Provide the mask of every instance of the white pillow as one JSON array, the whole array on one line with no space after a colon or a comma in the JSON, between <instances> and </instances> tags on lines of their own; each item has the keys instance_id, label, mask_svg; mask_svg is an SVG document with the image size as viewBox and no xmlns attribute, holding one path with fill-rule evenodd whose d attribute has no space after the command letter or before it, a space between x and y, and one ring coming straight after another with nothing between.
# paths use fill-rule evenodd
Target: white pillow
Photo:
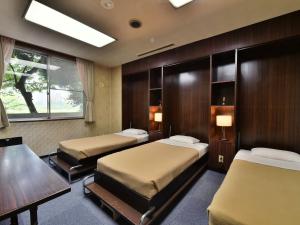
<instances>
[{"instance_id":1,"label":"white pillow","mask_svg":"<svg viewBox=\"0 0 300 225\"><path fill-rule=\"evenodd\" d=\"M199 143L200 141L200 140L190 136L178 135L174 135L176 136L171 136L170 139L176 141L186 143L192 144Z\"/></svg>"},{"instance_id":2,"label":"white pillow","mask_svg":"<svg viewBox=\"0 0 300 225\"><path fill-rule=\"evenodd\" d=\"M148 133L144 130L140 129L135 129L132 128L128 129L121 131L126 134L139 135L146 134Z\"/></svg>"},{"instance_id":3,"label":"white pillow","mask_svg":"<svg viewBox=\"0 0 300 225\"><path fill-rule=\"evenodd\" d=\"M296 162L300 162L300 154L293 152L281 150L274 149L268 148L253 148L251 151L252 154L255 155L267 158L282 160Z\"/></svg>"}]
</instances>

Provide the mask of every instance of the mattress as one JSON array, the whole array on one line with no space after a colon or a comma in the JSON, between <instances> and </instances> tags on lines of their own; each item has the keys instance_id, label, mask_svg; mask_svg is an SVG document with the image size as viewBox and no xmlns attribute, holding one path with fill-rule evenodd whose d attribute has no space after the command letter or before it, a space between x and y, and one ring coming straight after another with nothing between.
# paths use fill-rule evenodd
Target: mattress
<instances>
[{"instance_id":1,"label":"mattress","mask_svg":"<svg viewBox=\"0 0 300 225\"><path fill-rule=\"evenodd\" d=\"M157 141L120 152L102 158L97 161L97 170L102 173L110 177L124 185L130 189L138 193L146 198L150 199L165 187L175 178L191 165L198 160L200 156L199 149L200 149L199 144L197 149L190 147L184 147L179 145L175 145L174 141L168 144L166 140L164 144L163 141ZM202 145L202 151L201 155L205 154L207 150L207 144Z\"/></svg>"},{"instance_id":2,"label":"mattress","mask_svg":"<svg viewBox=\"0 0 300 225\"><path fill-rule=\"evenodd\" d=\"M211 204L208 209L209 213L209 225L281 225L285 224L292 225L299 225L300 217L300 163L292 162L265 158L251 154L250 151L240 150L236 156L221 186L215 195Z\"/></svg>"},{"instance_id":3,"label":"mattress","mask_svg":"<svg viewBox=\"0 0 300 225\"><path fill-rule=\"evenodd\" d=\"M122 135L118 133L112 134L90 137L82 138L63 141L59 143L60 150L75 158L79 160L98 155L120 148L137 144L145 140L145 135L141 135L143 137L136 137L140 135Z\"/></svg>"}]
</instances>

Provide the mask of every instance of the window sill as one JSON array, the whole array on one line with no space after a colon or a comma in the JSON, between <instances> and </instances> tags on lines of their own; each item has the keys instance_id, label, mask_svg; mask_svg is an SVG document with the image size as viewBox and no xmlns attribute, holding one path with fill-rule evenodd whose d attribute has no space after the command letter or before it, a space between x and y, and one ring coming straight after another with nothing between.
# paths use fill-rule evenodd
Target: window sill
<instances>
[{"instance_id":1,"label":"window sill","mask_svg":"<svg viewBox=\"0 0 300 225\"><path fill-rule=\"evenodd\" d=\"M46 118L24 118L16 119L18 118L10 119L9 118L9 122L12 123L30 122L35 122L52 121L69 120L82 120L85 118L81 117L63 117L59 118L50 118L52 119Z\"/></svg>"}]
</instances>

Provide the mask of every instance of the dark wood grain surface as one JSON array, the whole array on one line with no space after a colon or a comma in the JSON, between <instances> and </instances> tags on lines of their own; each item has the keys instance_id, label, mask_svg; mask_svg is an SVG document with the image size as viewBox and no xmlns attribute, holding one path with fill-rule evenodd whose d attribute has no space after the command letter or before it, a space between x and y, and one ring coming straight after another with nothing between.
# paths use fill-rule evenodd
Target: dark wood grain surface
<instances>
[{"instance_id":1,"label":"dark wood grain surface","mask_svg":"<svg viewBox=\"0 0 300 225\"><path fill-rule=\"evenodd\" d=\"M224 52L239 48L260 44L272 41L300 35L300 10L282 16L261 22L219 35L189 44L157 54L131 62L122 65L122 74L129 74L150 69L153 68L180 62L202 57L221 52Z\"/></svg>"},{"instance_id":2,"label":"dark wood grain surface","mask_svg":"<svg viewBox=\"0 0 300 225\"><path fill-rule=\"evenodd\" d=\"M240 52L239 79L240 79L239 96L239 115L240 147L248 149L255 147L269 147L290 150L300 153L300 39L288 42L281 42L246 50Z\"/></svg>"},{"instance_id":3,"label":"dark wood grain surface","mask_svg":"<svg viewBox=\"0 0 300 225\"><path fill-rule=\"evenodd\" d=\"M164 68L164 84L163 97L164 101L163 106L164 136L168 138L170 125L171 127L171 135L182 134L192 136L198 138L203 142L208 142L208 132L209 110L210 61L210 57L206 57L191 62L187 62L183 64L169 66Z\"/></svg>"},{"instance_id":4,"label":"dark wood grain surface","mask_svg":"<svg viewBox=\"0 0 300 225\"><path fill-rule=\"evenodd\" d=\"M217 140L213 140L210 144L209 149L209 159L208 164L210 169L216 170L222 172L227 172L232 162L236 152L235 151L234 143L230 141ZM219 162L219 155L223 155L223 162Z\"/></svg>"},{"instance_id":5,"label":"dark wood grain surface","mask_svg":"<svg viewBox=\"0 0 300 225\"><path fill-rule=\"evenodd\" d=\"M149 101L149 96L148 87L149 83L148 79L149 75L147 70L143 72L139 73L124 77L123 76L122 89L122 106L123 110L122 117L123 129L126 129L130 127L130 123L132 128L136 128L141 129L148 130L149 115L148 111Z\"/></svg>"},{"instance_id":6,"label":"dark wood grain surface","mask_svg":"<svg viewBox=\"0 0 300 225\"><path fill-rule=\"evenodd\" d=\"M211 127L215 125L215 118L220 108L213 106L222 104L222 97L226 96L226 106L235 106L230 112L234 118L234 125L229 130L228 134L237 148L250 148L256 146L270 147L300 152L300 92L300 66L299 56L300 36L300 10L285 15L212 37L122 65L122 72L123 76L141 71L146 71L160 66L164 67L164 75L163 106L164 115L163 124L165 138L169 133L169 125L173 126L172 133L184 133L200 137L207 131L201 130L198 119L202 120L202 129L210 123L210 139L214 140L215 136L219 135L219 129ZM207 87L200 84L199 70L188 72L187 65L202 57L211 57L211 66L210 70L212 85ZM192 106L206 90L213 93L208 98L212 106L210 114L205 122L205 115L201 116L203 108ZM186 72L194 79L193 84L188 85L181 83L179 77ZM140 111L143 117L147 117L147 111ZM123 105L123 113L129 110ZM194 119L192 115L198 114L199 118Z\"/></svg>"},{"instance_id":7,"label":"dark wood grain surface","mask_svg":"<svg viewBox=\"0 0 300 225\"><path fill-rule=\"evenodd\" d=\"M15 214L32 208L34 209L38 205L50 200L70 191L70 186L45 163L25 145L18 145L14 146L4 147L0 148L0 220L15 215Z\"/></svg>"}]
</instances>

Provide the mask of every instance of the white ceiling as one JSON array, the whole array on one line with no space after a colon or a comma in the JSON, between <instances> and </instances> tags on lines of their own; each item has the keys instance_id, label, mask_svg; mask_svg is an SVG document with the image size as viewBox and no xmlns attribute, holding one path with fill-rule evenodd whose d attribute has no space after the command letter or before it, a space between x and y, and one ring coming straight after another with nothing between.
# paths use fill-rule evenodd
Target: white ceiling
<instances>
[{"instance_id":1,"label":"white ceiling","mask_svg":"<svg viewBox=\"0 0 300 225\"><path fill-rule=\"evenodd\" d=\"M168 0L113 0L114 4L114 8L110 10L105 9L100 5L101 0L39 0L43 3L76 19L84 23L118 39L118 41L102 48L97 48L65 36L28 22L22 18L30 1L24 0L0 0L0 34L5 36L72 55L88 59L100 64L108 66L114 66L138 59L137 54L147 51L172 43L174 43L176 47L202 39L229 31L300 9L300 0L195 0L191 3L179 9L175 9L170 5ZM143 25L140 29L133 29L128 25L128 21L133 18L137 18L141 20Z\"/></svg>"}]
</instances>

